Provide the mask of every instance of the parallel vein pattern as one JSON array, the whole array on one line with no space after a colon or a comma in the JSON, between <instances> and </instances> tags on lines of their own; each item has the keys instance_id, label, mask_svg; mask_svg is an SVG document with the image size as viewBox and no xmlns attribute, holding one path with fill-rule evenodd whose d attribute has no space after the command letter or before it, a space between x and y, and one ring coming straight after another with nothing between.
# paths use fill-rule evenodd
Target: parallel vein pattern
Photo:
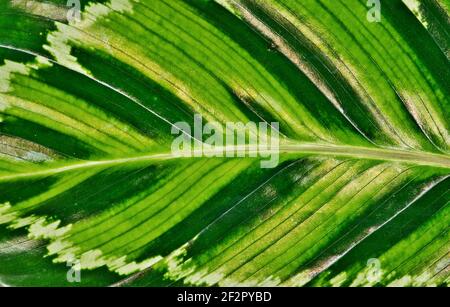
<instances>
[{"instance_id":1,"label":"parallel vein pattern","mask_svg":"<svg viewBox=\"0 0 450 307\"><path fill-rule=\"evenodd\" d=\"M81 21L67 19L66 1L61 0L1 1L0 7L0 285L81 286L184 286L449 286L450 279L450 123L449 2L445 0L409 1L394 0L382 1L382 22L371 23L365 18L369 9L364 0L82 0ZM172 127L178 122L193 123L194 114L201 114L206 122L224 124L228 122L280 122L280 163L275 169L261 169L258 158L175 157L170 153ZM82 281L73 285L67 282L67 263L79 263Z\"/></svg>"}]
</instances>

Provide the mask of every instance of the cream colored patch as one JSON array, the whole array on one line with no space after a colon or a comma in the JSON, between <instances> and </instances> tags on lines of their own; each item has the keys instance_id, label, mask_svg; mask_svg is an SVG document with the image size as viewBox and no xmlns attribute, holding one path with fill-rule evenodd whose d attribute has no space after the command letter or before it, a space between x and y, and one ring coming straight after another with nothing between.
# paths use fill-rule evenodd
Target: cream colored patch
<instances>
[{"instance_id":1,"label":"cream colored patch","mask_svg":"<svg viewBox=\"0 0 450 307\"><path fill-rule=\"evenodd\" d=\"M85 7L85 12L82 12L81 16L81 20L70 20L68 25L75 26L81 29L85 29L93 25L98 19L103 18L114 11L122 13L133 13L133 5L131 1L127 0L110 0L110 4L92 3Z\"/></svg>"},{"instance_id":2,"label":"cream colored patch","mask_svg":"<svg viewBox=\"0 0 450 307\"><path fill-rule=\"evenodd\" d=\"M198 273L188 277L186 280L189 284L196 285L202 285L213 286L220 282L220 281L224 279L225 275L225 274L218 272L207 274L207 270L203 270L199 272Z\"/></svg>"},{"instance_id":3,"label":"cream colored patch","mask_svg":"<svg viewBox=\"0 0 450 307\"><path fill-rule=\"evenodd\" d=\"M109 7L110 6L114 11L123 12L121 13L125 12L132 13L133 9L133 5L131 1L129 0L111 0Z\"/></svg>"},{"instance_id":4,"label":"cream colored patch","mask_svg":"<svg viewBox=\"0 0 450 307\"><path fill-rule=\"evenodd\" d=\"M79 64L77 58L71 55L71 49L70 42L71 38L81 35L80 30L85 30L94 24L98 19L106 16L112 12L111 8L102 4L96 3L87 6L81 16L81 21L73 19L69 21L69 25L61 24L56 24L57 28L57 31L50 33L47 37L48 45L44 45L44 49L50 52L55 58L58 63L73 70L90 76L92 74ZM130 1L124 1L112 0L110 6L119 11L124 11L132 8Z\"/></svg>"},{"instance_id":5,"label":"cream colored patch","mask_svg":"<svg viewBox=\"0 0 450 307\"><path fill-rule=\"evenodd\" d=\"M185 279L185 284L196 285L207 285L211 286L215 285L224 278L224 274L217 272L208 272L207 268L200 270L196 265L191 259L185 261L183 258L186 255L188 246L198 238L198 236L194 237L189 244L187 243L170 254L164 261L167 268L167 272L165 275L166 278L176 280Z\"/></svg>"},{"instance_id":6,"label":"cream colored patch","mask_svg":"<svg viewBox=\"0 0 450 307\"><path fill-rule=\"evenodd\" d=\"M252 282L258 282L254 285L256 286L267 287L274 287L278 286L281 282L281 279L277 277L273 276L270 276L264 280L261 282L260 282L256 280Z\"/></svg>"},{"instance_id":7,"label":"cream colored patch","mask_svg":"<svg viewBox=\"0 0 450 307\"><path fill-rule=\"evenodd\" d=\"M8 203L0 204L0 224L11 223L7 228L14 229L18 229L28 227L28 238L35 240L38 239L55 239L63 236L71 229L72 225L70 224L64 227L59 227L61 221L49 222L47 218L33 215L22 218L15 212L11 210L12 206ZM53 243L53 248L58 247L58 251L67 247L60 244ZM75 250L75 247L71 250L66 251L66 255ZM67 260L74 259L73 254L72 257L68 257ZM26 246L29 247L31 243Z\"/></svg>"},{"instance_id":8,"label":"cream colored patch","mask_svg":"<svg viewBox=\"0 0 450 307\"><path fill-rule=\"evenodd\" d=\"M346 272L341 272L341 273L337 275L337 276L330 280L331 285L334 287L341 287L342 284L346 281L348 277Z\"/></svg>"},{"instance_id":9,"label":"cream colored patch","mask_svg":"<svg viewBox=\"0 0 450 307\"><path fill-rule=\"evenodd\" d=\"M408 286L417 287L435 287L442 283L436 276L441 272L445 277L450 271L450 258L446 257L440 261L427 269L422 273L418 275L407 275L396 279L391 282L388 286L393 287L404 287ZM395 272L390 275L395 276Z\"/></svg>"},{"instance_id":10,"label":"cream colored patch","mask_svg":"<svg viewBox=\"0 0 450 307\"><path fill-rule=\"evenodd\" d=\"M19 218L19 216L15 213L13 213L15 218L14 220L10 221L11 223L9 226L9 228L14 229L18 229L26 227L31 225L38 220L39 220L39 217L32 215L28 217L24 218Z\"/></svg>"},{"instance_id":11,"label":"cream colored patch","mask_svg":"<svg viewBox=\"0 0 450 307\"><path fill-rule=\"evenodd\" d=\"M93 251L89 251L82 254L80 260L81 268L90 270L93 269L106 265L106 261L104 260L102 252L99 250L91 250Z\"/></svg>"},{"instance_id":12,"label":"cream colored patch","mask_svg":"<svg viewBox=\"0 0 450 307\"><path fill-rule=\"evenodd\" d=\"M358 273L358 274L355 280L354 279L350 286L351 287L360 287L365 285L368 283L367 276L368 272L366 269L366 271Z\"/></svg>"},{"instance_id":13,"label":"cream colored patch","mask_svg":"<svg viewBox=\"0 0 450 307\"><path fill-rule=\"evenodd\" d=\"M37 56L34 61L26 64L14 62L15 61L6 60L4 65L0 66L0 93L6 93L12 90L10 82L14 74L29 75L31 69L39 69L39 68L52 66L53 64L43 57ZM8 103L5 99L0 97L0 111L4 111L8 107Z\"/></svg>"},{"instance_id":14,"label":"cream colored patch","mask_svg":"<svg viewBox=\"0 0 450 307\"><path fill-rule=\"evenodd\" d=\"M102 251L98 249L90 250L81 254L78 247L75 247L72 242L62 239L58 239L47 247L50 255L58 255L53 262L56 263L64 263L73 259L79 259L81 268L82 269L92 270L106 265L110 270L122 275L129 275L140 271L144 271L164 259L163 257L159 256L150 258L138 263L136 262L127 262L126 256L120 257L108 257L104 255ZM69 229L63 233L58 233L58 237L62 238L66 232L71 229Z\"/></svg>"},{"instance_id":15,"label":"cream colored patch","mask_svg":"<svg viewBox=\"0 0 450 307\"><path fill-rule=\"evenodd\" d=\"M66 15L69 8L65 6L61 5L57 5L52 3L33 0L12 0L11 2L12 6L20 9L31 14L40 16L59 21L66 21Z\"/></svg>"},{"instance_id":16,"label":"cream colored patch","mask_svg":"<svg viewBox=\"0 0 450 307\"><path fill-rule=\"evenodd\" d=\"M28 161L35 162L39 162L50 161L51 159L51 158L43 153L39 152L31 151L27 151L23 156L24 159Z\"/></svg>"},{"instance_id":17,"label":"cream colored patch","mask_svg":"<svg viewBox=\"0 0 450 307\"><path fill-rule=\"evenodd\" d=\"M30 161L35 162L40 162L53 160L53 159L58 157L59 155L47 148L38 144L19 138L12 137L4 135L0 135L0 147L3 153L7 153L8 155L13 156Z\"/></svg>"},{"instance_id":18,"label":"cream colored patch","mask_svg":"<svg viewBox=\"0 0 450 307\"><path fill-rule=\"evenodd\" d=\"M286 286L302 287L310 281L311 281L313 277L313 273L308 270L297 274L294 277L290 278L288 282L286 282Z\"/></svg>"},{"instance_id":19,"label":"cream colored patch","mask_svg":"<svg viewBox=\"0 0 450 307\"><path fill-rule=\"evenodd\" d=\"M14 62L9 60L5 60L5 64L4 65L0 67L0 92L1 92L5 93L10 91L10 81L14 73L19 73L24 75L28 75L29 73L29 68L24 64ZM5 107L0 104L0 109L4 109Z\"/></svg>"},{"instance_id":20,"label":"cream colored patch","mask_svg":"<svg viewBox=\"0 0 450 307\"><path fill-rule=\"evenodd\" d=\"M49 61L50 60L46 58L41 56L37 56L35 59L34 63L31 63L27 65L27 66L36 70L40 69L41 68L45 68L52 67L53 65L53 63Z\"/></svg>"},{"instance_id":21,"label":"cream colored patch","mask_svg":"<svg viewBox=\"0 0 450 307\"><path fill-rule=\"evenodd\" d=\"M0 204L0 216L5 213L11 209L11 206L9 202L5 202L7 203Z\"/></svg>"},{"instance_id":22,"label":"cream colored patch","mask_svg":"<svg viewBox=\"0 0 450 307\"><path fill-rule=\"evenodd\" d=\"M81 16L81 21L73 21L69 25L61 24L57 24L57 30L48 35L47 39L48 44L43 47L54 56L59 64L93 78L92 74L79 63L76 57L72 56L70 42L77 44L87 45L100 51L104 51L116 58L134 67L162 85L170 90L182 100L191 105L197 113L203 113L203 109L204 105L193 99L194 95L190 91L188 87L166 70L142 55L136 54L134 59L130 57L122 51L124 42L120 36L116 36L113 30L109 29L98 29L94 24L102 18L107 18L107 16L115 11L132 13L133 5L131 1L113 0L108 4L91 4L87 6ZM167 123L172 124L166 119L161 116L126 93L113 88L116 91L132 100ZM204 116L210 123L219 120L209 115L209 113ZM96 81L106 86L112 88L110 86L96 79Z\"/></svg>"},{"instance_id":23,"label":"cream colored patch","mask_svg":"<svg viewBox=\"0 0 450 307\"><path fill-rule=\"evenodd\" d=\"M134 262L126 264L125 259L125 257L121 258L119 262L117 263L113 263L112 265L108 264L109 268L110 267L116 272L120 275L129 275L139 271L142 271L151 267L162 260L163 260L163 257L159 256L151 258L150 258L146 260L139 263Z\"/></svg>"},{"instance_id":24,"label":"cream colored patch","mask_svg":"<svg viewBox=\"0 0 450 307\"><path fill-rule=\"evenodd\" d=\"M411 286L413 281L411 277L411 276L408 275L396 280L388 285L388 287L406 287Z\"/></svg>"},{"instance_id":25,"label":"cream colored patch","mask_svg":"<svg viewBox=\"0 0 450 307\"><path fill-rule=\"evenodd\" d=\"M190 243L186 243L186 244L182 246L174 251L167 257L166 256L165 264L167 265L168 269L168 273L171 277L175 277L179 278L183 276L187 276L185 270L182 265L183 263L183 259L182 259L187 253L187 249ZM191 241L195 241L197 237L196 237Z\"/></svg>"},{"instance_id":26,"label":"cream colored patch","mask_svg":"<svg viewBox=\"0 0 450 307\"><path fill-rule=\"evenodd\" d=\"M31 240L26 237L19 237L21 238L17 238L1 243L0 244L0 249L2 252L11 253L18 253L31 250L32 249L40 246L40 245L39 241L33 240Z\"/></svg>"},{"instance_id":27,"label":"cream colored patch","mask_svg":"<svg viewBox=\"0 0 450 307\"><path fill-rule=\"evenodd\" d=\"M9 212L11 208L11 206L9 202L2 204L0 204L0 225L9 223L17 218L17 214L14 212Z\"/></svg>"},{"instance_id":28,"label":"cream colored patch","mask_svg":"<svg viewBox=\"0 0 450 307\"><path fill-rule=\"evenodd\" d=\"M49 255L53 255L57 254L62 252L61 251L65 250L65 255L69 254L70 258L67 259L72 259L74 258L74 254L77 252L78 248L72 246L72 244L68 242L61 239L58 239L53 242L47 246L48 253ZM64 261L64 255L60 255L59 260ZM59 261L55 259L57 263Z\"/></svg>"},{"instance_id":29,"label":"cream colored patch","mask_svg":"<svg viewBox=\"0 0 450 307\"><path fill-rule=\"evenodd\" d=\"M57 221L49 223L46 218L42 217L29 226L29 237L35 239L47 239L59 237L65 234L71 229L72 225L68 225L64 227L60 228L59 226L62 221Z\"/></svg>"},{"instance_id":30,"label":"cream colored patch","mask_svg":"<svg viewBox=\"0 0 450 307\"><path fill-rule=\"evenodd\" d=\"M64 30L70 28L66 25L62 24L57 24L57 28L59 32L54 32L48 35L47 40L50 45L44 45L43 48L52 54L55 58L58 63L68 68L86 75L90 75L90 72L84 68L77 62L77 58L71 55L71 47L68 43L69 41L67 37L61 34Z\"/></svg>"}]
</instances>

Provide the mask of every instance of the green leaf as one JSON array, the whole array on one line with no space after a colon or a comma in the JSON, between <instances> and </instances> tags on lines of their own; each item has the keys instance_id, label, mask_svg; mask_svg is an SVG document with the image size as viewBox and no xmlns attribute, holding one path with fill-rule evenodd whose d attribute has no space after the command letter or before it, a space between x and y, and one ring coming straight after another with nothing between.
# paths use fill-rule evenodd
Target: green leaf
<instances>
[{"instance_id":1,"label":"green leaf","mask_svg":"<svg viewBox=\"0 0 450 307\"><path fill-rule=\"evenodd\" d=\"M450 70L448 48L449 1L445 0L382 0L381 22L370 23L367 16L370 9L364 0L214 0L132 0L82 1L81 21L67 19L66 1L28 1L12 0L0 3L0 225L0 286L172 286L176 285L221 286L449 286L450 276L450 153ZM176 122L193 124L196 113L203 117L204 123L255 122L280 123L279 164L273 168L261 168L262 159L276 153L251 143L241 147L229 142L214 151L236 151L236 157L178 157L171 150ZM74 262L81 267L80 282L69 282ZM247 154L259 151L259 159Z\"/></svg>"}]
</instances>

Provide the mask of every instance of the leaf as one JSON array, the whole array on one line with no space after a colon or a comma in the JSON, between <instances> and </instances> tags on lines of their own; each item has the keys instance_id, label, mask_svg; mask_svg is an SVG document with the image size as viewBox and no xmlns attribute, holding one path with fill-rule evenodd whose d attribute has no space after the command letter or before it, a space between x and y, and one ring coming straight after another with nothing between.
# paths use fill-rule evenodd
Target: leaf
<instances>
[{"instance_id":1,"label":"leaf","mask_svg":"<svg viewBox=\"0 0 450 307\"><path fill-rule=\"evenodd\" d=\"M224 286L449 286L450 160L450 123L448 35L449 6L447 1L382 1L381 23L369 23L367 1L319 0L216 0L130 0L82 1L81 21L67 19L65 1L9 1L0 3L0 261L0 285L37 286L171 286L175 285ZM204 123L253 122L280 123L280 163L274 168L261 168L261 159L244 156L259 149L254 143L239 147L229 143L219 150L234 150L243 157L180 157L171 153L172 130L179 121L193 124L196 113L202 115ZM82 268L80 283L70 283L68 277L75 262ZM267 157L274 151L260 151Z\"/></svg>"}]
</instances>

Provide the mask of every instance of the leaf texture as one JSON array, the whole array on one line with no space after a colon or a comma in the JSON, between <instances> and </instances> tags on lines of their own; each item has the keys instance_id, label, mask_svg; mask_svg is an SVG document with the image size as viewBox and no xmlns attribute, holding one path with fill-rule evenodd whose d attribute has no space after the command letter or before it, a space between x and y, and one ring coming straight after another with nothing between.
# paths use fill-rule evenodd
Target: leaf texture
<instances>
[{"instance_id":1,"label":"leaf texture","mask_svg":"<svg viewBox=\"0 0 450 307\"><path fill-rule=\"evenodd\" d=\"M0 259L0 286L67 286L67 262L80 261L82 281L74 285L119 286L448 286L450 274L450 192L450 70L448 48L449 1L445 0L413 1L382 1L382 21L376 24L368 22L366 0L319 0L130 0L82 1L81 21L68 21L66 1L30 1L10 0L0 3ZM171 153L172 129L177 122L193 122L194 114L201 114L206 122L280 122L280 164L274 169L262 169L258 158L176 157ZM369 263L375 258L380 266L376 279Z\"/></svg>"}]
</instances>

